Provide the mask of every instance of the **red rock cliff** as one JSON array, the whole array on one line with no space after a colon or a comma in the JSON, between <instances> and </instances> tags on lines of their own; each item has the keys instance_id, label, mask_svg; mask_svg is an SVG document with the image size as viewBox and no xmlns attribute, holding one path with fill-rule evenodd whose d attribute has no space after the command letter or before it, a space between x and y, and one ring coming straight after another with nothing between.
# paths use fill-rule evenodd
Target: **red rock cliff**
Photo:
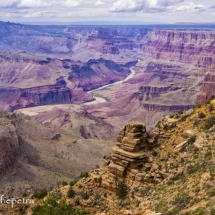
<instances>
[{"instance_id":1,"label":"red rock cliff","mask_svg":"<svg viewBox=\"0 0 215 215\"><path fill-rule=\"evenodd\" d=\"M147 34L148 39L143 47L143 51L151 53L154 58L159 59L167 59L171 61L175 61L189 63L193 63L201 67L215 66L215 33L211 32L195 31L183 31L161 30L155 30Z\"/></svg>"}]
</instances>

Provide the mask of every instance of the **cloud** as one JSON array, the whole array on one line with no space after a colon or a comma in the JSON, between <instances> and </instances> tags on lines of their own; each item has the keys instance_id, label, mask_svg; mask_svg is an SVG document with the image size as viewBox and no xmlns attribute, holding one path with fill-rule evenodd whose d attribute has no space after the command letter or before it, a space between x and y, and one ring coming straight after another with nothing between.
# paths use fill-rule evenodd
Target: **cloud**
<instances>
[{"instance_id":1,"label":"cloud","mask_svg":"<svg viewBox=\"0 0 215 215\"><path fill-rule=\"evenodd\" d=\"M150 12L162 12L168 10L168 7L175 5L176 5L179 3L184 2L184 0L118 0L118 1L114 3L110 9L111 12L135 12L139 11Z\"/></svg>"},{"instance_id":2,"label":"cloud","mask_svg":"<svg viewBox=\"0 0 215 215\"><path fill-rule=\"evenodd\" d=\"M10 8L17 7L17 6L20 2L16 0L10 0L8 1L0 1L0 7L3 8Z\"/></svg>"},{"instance_id":3,"label":"cloud","mask_svg":"<svg viewBox=\"0 0 215 215\"><path fill-rule=\"evenodd\" d=\"M176 10L176 11L183 12L201 12L206 10L205 6L201 4L196 5L192 2L189 3L191 4L179 6Z\"/></svg>"},{"instance_id":4,"label":"cloud","mask_svg":"<svg viewBox=\"0 0 215 215\"><path fill-rule=\"evenodd\" d=\"M95 2L95 6L98 6L106 4L102 1L99 0Z\"/></svg>"},{"instance_id":5,"label":"cloud","mask_svg":"<svg viewBox=\"0 0 215 215\"><path fill-rule=\"evenodd\" d=\"M70 7L76 7L80 6L83 2L82 0L67 0L66 2L61 5L64 5Z\"/></svg>"},{"instance_id":6,"label":"cloud","mask_svg":"<svg viewBox=\"0 0 215 215\"><path fill-rule=\"evenodd\" d=\"M50 7L51 5L51 4L46 2L42 0L21 0L21 1L17 6L17 7L21 7L21 8L25 7L30 8L45 7Z\"/></svg>"}]
</instances>

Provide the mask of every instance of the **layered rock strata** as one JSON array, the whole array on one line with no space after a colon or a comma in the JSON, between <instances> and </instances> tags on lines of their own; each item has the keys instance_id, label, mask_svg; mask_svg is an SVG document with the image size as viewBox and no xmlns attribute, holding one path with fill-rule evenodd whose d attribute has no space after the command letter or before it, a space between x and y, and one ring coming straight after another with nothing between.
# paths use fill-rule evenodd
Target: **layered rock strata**
<instances>
[{"instance_id":1,"label":"layered rock strata","mask_svg":"<svg viewBox=\"0 0 215 215\"><path fill-rule=\"evenodd\" d=\"M154 134L148 134L146 131L146 125L143 123L133 122L128 124L122 129L117 137L117 142L115 147L113 147L110 157L104 157L104 165L99 169L92 170L90 174L91 179L95 186L102 187L111 190L115 190L117 187L120 181L124 182L129 187L137 185L144 182L154 184L161 182L167 175L165 173L158 169L158 164L155 163L151 151L154 146L155 138Z\"/></svg>"},{"instance_id":2,"label":"layered rock strata","mask_svg":"<svg viewBox=\"0 0 215 215\"><path fill-rule=\"evenodd\" d=\"M214 51L215 46L214 40L215 36L214 32L201 31L187 31L179 30L181 31L163 30L155 30L147 34L148 38L147 42L143 45L143 51L150 53L154 58L159 59L167 59L173 61L188 63L193 63L200 67L207 67L214 66L215 62Z\"/></svg>"},{"instance_id":3,"label":"layered rock strata","mask_svg":"<svg viewBox=\"0 0 215 215\"><path fill-rule=\"evenodd\" d=\"M147 147L146 146L146 128L145 124L136 123L132 123L127 125L122 129L117 137L117 142L116 146L112 150L111 157L111 161L108 167L110 171L111 172L115 175L118 175L122 177L128 172L132 169L135 169L142 168L144 159L147 158L146 153L142 150Z\"/></svg>"}]
</instances>

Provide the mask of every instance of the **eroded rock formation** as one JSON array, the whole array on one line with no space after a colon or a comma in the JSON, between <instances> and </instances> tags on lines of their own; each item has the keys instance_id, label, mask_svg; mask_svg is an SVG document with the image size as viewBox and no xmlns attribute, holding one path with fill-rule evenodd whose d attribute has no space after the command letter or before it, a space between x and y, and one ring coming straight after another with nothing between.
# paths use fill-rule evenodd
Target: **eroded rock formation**
<instances>
[{"instance_id":1,"label":"eroded rock formation","mask_svg":"<svg viewBox=\"0 0 215 215\"><path fill-rule=\"evenodd\" d=\"M153 155L151 153L152 148L155 146L155 134L148 134L146 131L146 124L137 122L133 122L126 125L120 132L117 137L117 141L116 146L112 148L112 151L110 157L104 157L104 165L99 169L92 170L90 175L91 179L96 186L100 186L107 189L111 190L115 190L117 187L120 180L130 187L137 185L144 182L155 184L162 181L166 176L166 174L160 170L158 170L158 164L154 163Z\"/></svg>"}]
</instances>

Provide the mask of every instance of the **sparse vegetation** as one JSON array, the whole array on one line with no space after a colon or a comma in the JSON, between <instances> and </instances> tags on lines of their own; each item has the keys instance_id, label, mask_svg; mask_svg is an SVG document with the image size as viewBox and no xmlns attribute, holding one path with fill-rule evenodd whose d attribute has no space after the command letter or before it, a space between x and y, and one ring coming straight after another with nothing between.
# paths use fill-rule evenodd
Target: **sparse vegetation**
<instances>
[{"instance_id":1,"label":"sparse vegetation","mask_svg":"<svg viewBox=\"0 0 215 215\"><path fill-rule=\"evenodd\" d=\"M69 184L67 182L63 181L62 184L62 186L67 186Z\"/></svg>"},{"instance_id":2,"label":"sparse vegetation","mask_svg":"<svg viewBox=\"0 0 215 215\"><path fill-rule=\"evenodd\" d=\"M67 197L69 198L73 198L75 194L75 193L72 187L70 187L67 193Z\"/></svg>"},{"instance_id":3,"label":"sparse vegetation","mask_svg":"<svg viewBox=\"0 0 215 215\"><path fill-rule=\"evenodd\" d=\"M58 202L58 197L54 195L50 195L47 200L46 199L42 205L40 205L34 206L32 209L32 215L52 215L50 214L57 215L63 215L61 214L68 215L87 215L91 213L87 211L75 208L74 207L72 204L66 204L66 201L64 200Z\"/></svg>"},{"instance_id":4,"label":"sparse vegetation","mask_svg":"<svg viewBox=\"0 0 215 215\"><path fill-rule=\"evenodd\" d=\"M202 119L206 117L206 115L202 112L201 111L198 115L199 118Z\"/></svg>"},{"instance_id":5,"label":"sparse vegetation","mask_svg":"<svg viewBox=\"0 0 215 215\"><path fill-rule=\"evenodd\" d=\"M179 122L183 122L187 120L186 119L190 116L190 114L186 114L184 115L180 118Z\"/></svg>"},{"instance_id":6,"label":"sparse vegetation","mask_svg":"<svg viewBox=\"0 0 215 215\"><path fill-rule=\"evenodd\" d=\"M164 212L168 211L168 203L166 201L162 200L160 201L155 205L155 210L154 208L155 212L166 213Z\"/></svg>"},{"instance_id":7,"label":"sparse vegetation","mask_svg":"<svg viewBox=\"0 0 215 215\"><path fill-rule=\"evenodd\" d=\"M206 105L211 103L211 101L210 100L206 100L205 103Z\"/></svg>"},{"instance_id":8,"label":"sparse vegetation","mask_svg":"<svg viewBox=\"0 0 215 215\"><path fill-rule=\"evenodd\" d=\"M193 104L193 109L200 108L201 108L201 104L196 103L198 104L194 105Z\"/></svg>"},{"instance_id":9,"label":"sparse vegetation","mask_svg":"<svg viewBox=\"0 0 215 215\"><path fill-rule=\"evenodd\" d=\"M214 110L214 105L211 103L209 106L209 110L210 112Z\"/></svg>"},{"instance_id":10,"label":"sparse vegetation","mask_svg":"<svg viewBox=\"0 0 215 215\"><path fill-rule=\"evenodd\" d=\"M169 118L174 118L174 116L176 115L173 114L169 115Z\"/></svg>"},{"instance_id":11,"label":"sparse vegetation","mask_svg":"<svg viewBox=\"0 0 215 215\"><path fill-rule=\"evenodd\" d=\"M78 179L76 179L72 180L69 184L71 186L73 186L77 183Z\"/></svg>"},{"instance_id":12,"label":"sparse vegetation","mask_svg":"<svg viewBox=\"0 0 215 215\"><path fill-rule=\"evenodd\" d=\"M88 177L89 177L89 176L88 172L81 172L79 176L79 178Z\"/></svg>"},{"instance_id":13,"label":"sparse vegetation","mask_svg":"<svg viewBox=\"0 0 215 215\"><path fill-rule=\"evenodd\" d=\"M116 190L116 194L120 199L121 197L121 199L126 197L127 193L127 189L126 185L122 182L119 182L118 186Z\"/></svg>"},{"instance_id":14,"label":"sparse vegetation","mask_svg":"<svg viewBox=\"0 0 215 215\"><path fill-rule=\"evenodd\" d=\"M178 206L176 207L182 209L187 207L190 203L191 198L192 199L188 194L189 193L184 193L186 192L182 193L181 193L175 196L175 198L174 198L172 203L174 203L172 204Z\"/></svg>"},{"instance_id":15,"label":"sparse vegetation","mask_svg":"<svg viewBox=\"0 0 215 215\"><path fill-rule=\"evenodd\" d=\"M34 194L33 192L33 197L36 198L42 199L43 198L49 193L47 191L44 187L43 189L37 190L35 190Z\"/></svg>"},{"instance_id":16,"label":"sparse vegetation","mask_svg":"<svg viewBox=\"0 0 215 215\"><path fill-rule=\"evenodd\" d=\"M89 193L85 192L83 192L82 195L81 195L84 200L85 200L89 199Z\"/></svg>"},{"instance_id":17,"label":"sparse vegetation","mask_svg":"<svg viewBox=\"0 0 215 215\"><path fill-rule=\"evenodd\" d=\"M196 140L196 136L194 136L196 135L192 136L188 139L188 143L191 144L195 142Z\"/></svg>"},{"instance_id":18,"label":"sparse vegetation","mask_svg":"<svg viewBox=\"0 0 215 215\"><path fill-rule=\"evenodd\" d=\"M215 95L211 95L210 100L214 100L215 99Z\"/></svg>"}]
</instances>

